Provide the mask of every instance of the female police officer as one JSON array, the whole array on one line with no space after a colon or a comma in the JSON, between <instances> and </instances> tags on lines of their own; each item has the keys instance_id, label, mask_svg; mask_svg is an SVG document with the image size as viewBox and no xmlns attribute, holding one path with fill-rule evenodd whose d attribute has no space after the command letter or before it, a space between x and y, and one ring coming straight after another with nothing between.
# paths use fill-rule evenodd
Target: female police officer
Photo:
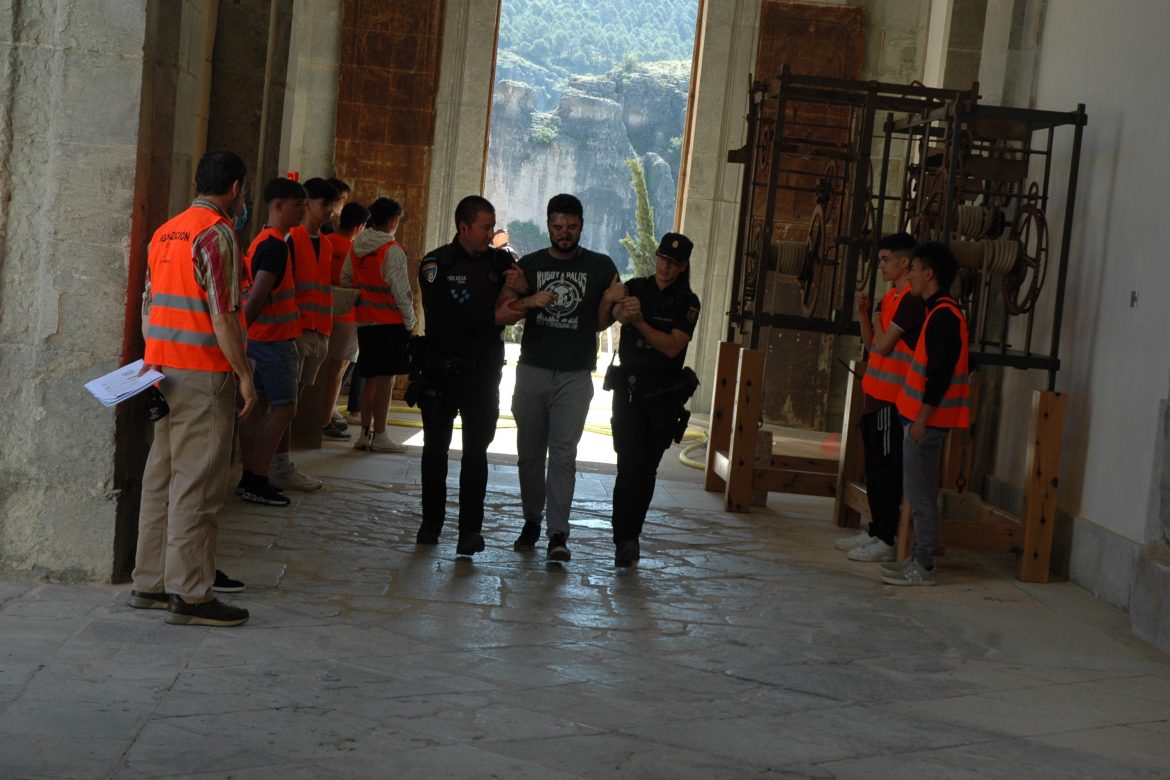
<instances>
[{"instance_id":1,"label":"female police officer","mask_svg":"<svg viewBox=\"0 0 1170 780\"><path fill-rule=\"evenodd\" d=\"M657 248L655 275L634 279L623 285L615 277L604 298L602 318L621 321L619 366L611 365L606 376L606 388L613 390L613 440L617 458L617 475L614 486L612 520L616 567L629 567L641 557L638 540L654 490L657 468L672 439L679 441L689 415L683 406L697 385L693 372L683 367L687 348L695 328L701 304L689 286L689 259L694 244L679 233L666 233Z\"/></svg>"}]
</instances>

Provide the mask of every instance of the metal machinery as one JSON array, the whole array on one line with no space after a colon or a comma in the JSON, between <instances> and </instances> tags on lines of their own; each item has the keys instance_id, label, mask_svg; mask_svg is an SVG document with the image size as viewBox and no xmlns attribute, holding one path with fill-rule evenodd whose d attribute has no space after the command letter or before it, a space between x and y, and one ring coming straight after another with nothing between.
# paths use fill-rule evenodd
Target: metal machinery
<instances>
[{"instance_id":1,"label":"metal machinery","mask_svg":"<svg viewBox=\"0 0 1170 780\"><path fill-rule=\"evenodd\" d=\"M973 363L1047 370L1051 390L1057 370L1062 308L1082 133L1086 120L1084 105L1069 113L979 105L977 84L965 91L793 75L786 65L775 83L755 82L751 87L747 142L727 158L745 166L733 276L728 338L757 349L763 327L845 335L860 332L854 314L855 293L876 287L877 240L884 234L903 228L920 240L938 240L950 244L962 268L956 293L967 314ZM1060 127L1073 128L1068 181L1056 189L1051 179L1054 144ZM1035 344L1037 301L1046 280L1056 276L1055 305L1046 313L1047 347ZM1063 196L1064 222L1056 252L1051 251L1047 212L1057 189ZM799 287L800 308L777 306L776 285Z\"/></svg>"}]
</instances>

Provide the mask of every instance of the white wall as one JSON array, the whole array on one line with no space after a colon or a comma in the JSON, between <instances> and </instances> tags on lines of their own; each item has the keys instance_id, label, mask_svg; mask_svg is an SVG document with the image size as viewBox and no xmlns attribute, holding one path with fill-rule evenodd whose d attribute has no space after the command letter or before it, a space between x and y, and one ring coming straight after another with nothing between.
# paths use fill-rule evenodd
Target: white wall
<instances>
[{"instance_id":1,"label":"white wall","mask_svg":"<svg viewBox=\"0 0 1170 780\"><path fill-rule=\"evenodd\" d=\"M1140 544L1146 540L1145 528L1160 402L1167 397L1170 362L1170 276L1166 271L1170 234L1170 171L1166 150L1170 115L1164 76L1170 69L1170 52L1164 39L1170 28L1170 4L1161 0L1061 0L1047 4L1038 64L1036 107L1066 111L1083 101L1088 113L1077 196L1057 388L1069 394L1059 507ZM1018 484L1023 481L1024 427L1020 419L1004 413L996 475ZM1029 380L1013 375L1005 386L1004 409L1027 407ZM1068 145L1058 155L1052 181L1067 179ZM1062 213L1049 212L1052 250L1057 250ZM1136 289L1138 305L1130 307L1130 295Z\"/></svg>"}]
</instances>

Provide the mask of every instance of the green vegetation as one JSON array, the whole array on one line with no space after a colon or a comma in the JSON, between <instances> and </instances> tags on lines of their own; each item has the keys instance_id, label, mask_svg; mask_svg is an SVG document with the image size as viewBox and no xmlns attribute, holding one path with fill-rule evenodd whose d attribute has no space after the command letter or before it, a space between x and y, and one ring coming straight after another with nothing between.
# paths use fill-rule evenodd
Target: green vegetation
<instances>
[{"instance_id":1,"label":"green vegetation","mask_svg":"<svg viewBox=\"0 0 1170 780\"><path fill-rule=\"evenodd\" d=\"M549 240L545 231L534 222L529 220L517 220L509 223L507 227L509 235L509 243L522 255L536 251L549 245Z\"/></svg>"},{"instance_id":2,"label":"green vegetation","mask_svg":"<svg viewBox=\"0 0 1170 780\"><path fill-rule=\"evenodd\" d=\"M624 161L630 171L631 179L636 198L636 240L627 233L619 242L630 253L630 265L633 277L641 277L653 274L655 270L657 242L654 233L654 214L649 199L644 170L640 160L633 159Z\"/></svg>"},{"instance_id":3,"label":"green vegetation","mask_svg":"<svg viewBox=\"0 0 1170 780\"><path fill-rule=\"evenodd\" d=\"M534 112L532 115L532 120L530 137L533 142L543 144L548 144L558 136L558 128L557 115L554 113Z\"/></svg>"},{"instance_id":4,"label":"green vegetation","mask_svg":"<svg viewBox=\"0 0 1170 780\"><path fill-rule=\"evenodd\" d=\"M642 61L691 59L697 18L696 0L595 0L589 3L568 3L564 0L503 0L500 18L499 49L508 50L545 67L560 69L566 74L603 73L617 66L632 67L627 57L636 51L636 60Z\"/></svg>"}]
</instances>

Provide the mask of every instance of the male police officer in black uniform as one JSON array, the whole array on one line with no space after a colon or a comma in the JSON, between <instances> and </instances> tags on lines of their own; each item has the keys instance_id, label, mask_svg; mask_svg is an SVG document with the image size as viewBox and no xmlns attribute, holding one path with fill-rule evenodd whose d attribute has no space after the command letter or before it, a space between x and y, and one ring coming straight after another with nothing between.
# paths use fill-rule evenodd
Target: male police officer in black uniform
<instances>
[{"instance_id":1,"label":"male police officer in black uniform","mask_svg":"<svg viewBox=\"0 0 1170 780\"><path fill-rule=\"evenodd\" d=\"M459 202L454 216L458 232L452 242L428 253L420 265L419 275L425 319L425 337L416 352L409 401L417 401L421 407L424 435L422 462L422 521L416 537L417 544L436 544L444 522L449 449L455 415L462 416L462 452L459 495L459 538L456 555L470 556L486 547L481 533L487 478L486 450L494 437L499 411L499 386L505 351L500 336L503 326L520 321L528 308L548 304L547 296L520 298L510 287L520 272L509 253L491 247L496 212L490 202L480 196L468 196Z\"/></svg>"},{"instance_id":2,"label":"male police officer in black uniform","mask_svg":"<svg viewBox=\"0 0 1170 780\"><path fill-rule=\"evenodd\" d=\"M695 328L701 303L689 286L689 259L694 244L679 233L666 233L659 244L655 275L631 280L623 286L616 277L603 298L613 306L602 306L604 318L612 317L622 323L619 352L620 366L611 366L606 377L606 388L613 390L613 442L617 457L617 474L614 487L612 517L616 567L630 567L640 556L638 539L654 492L657 467L671 440L680 441L689 415L683 406L698 384L693 372L684 367L686 350Z\"/></svg>"}]
</instances>

